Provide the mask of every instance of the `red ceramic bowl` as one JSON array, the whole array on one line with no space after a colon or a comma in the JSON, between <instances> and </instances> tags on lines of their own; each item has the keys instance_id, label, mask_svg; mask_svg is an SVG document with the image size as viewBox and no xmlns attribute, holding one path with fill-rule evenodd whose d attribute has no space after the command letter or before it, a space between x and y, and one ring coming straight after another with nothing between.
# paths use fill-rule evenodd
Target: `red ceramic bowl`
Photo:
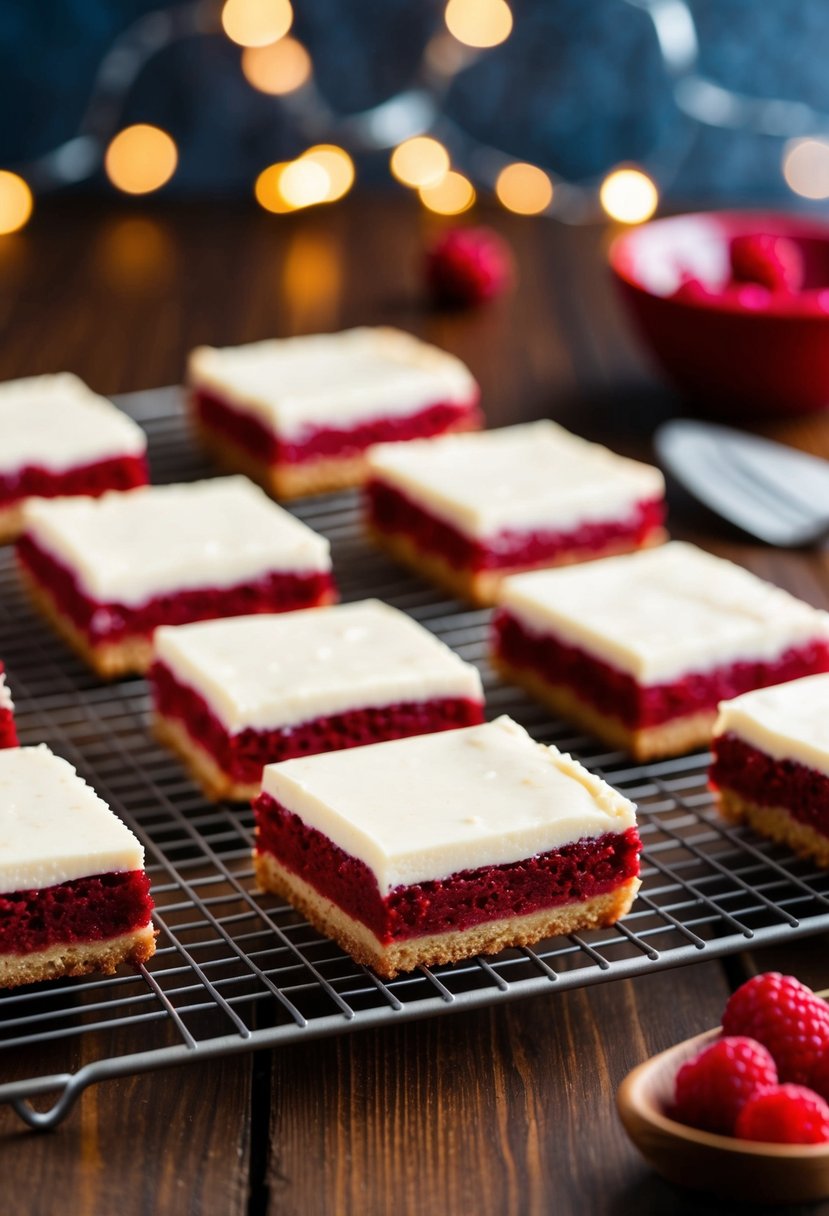
<instances>
[{"instance_id":1,"label":"red ceramic bowl","mask_svg":"<svg viewBox=\"0 0 829 1216\"><path fill-rule=\"evenodd\" d=\"M609 255L610 266L636 326L665 372L699 409L736 414L790 414L820 410L829 407L829 226L805 218L756 212L714 212L684 215L651 222L626 232L612 243ZM748 283L738 290L731 285L729 254L732 237L759 234L786 236L798 247L803 263L803 282L799 292L772 292ZM703 286L702 292L673 299L674 292L690 278Z\"/></svg>"}]
</instances>

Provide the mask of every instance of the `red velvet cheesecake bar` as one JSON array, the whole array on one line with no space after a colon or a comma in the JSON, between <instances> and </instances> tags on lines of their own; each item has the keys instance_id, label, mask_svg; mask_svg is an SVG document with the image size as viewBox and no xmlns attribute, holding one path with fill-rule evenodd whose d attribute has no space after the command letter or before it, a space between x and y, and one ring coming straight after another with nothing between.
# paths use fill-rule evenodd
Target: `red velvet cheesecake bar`
<instances>
[{"instance_id":1,"label":"red velvet cheesecake bar","mask_svg":"<svg viewBox=\"0 0 829 1216\"><path fill-rule=\"evenodd\" d=\"M316 752L338 750L395 738L468 726L483 721L483 694L478 672L405 614L375 600L290 613L237 618L159 629L155 633L155 661L150 673L155 709L155 736L178 753L209 799L251 800L260 792L262 769L266 764Z\"/></svg>"},{"instance_id":2,"label":"red velvet cheesecake bar","mask_svg":"<svg viewBox=\"0 0 829 1216\"><path fill-rule=\"evenodd\" d=\"M0 749L16 747L18 742L14 718L14 707L5 678L5 670L2 661L0 661Z\"/></svg>"},{"instance_id":3,"label":"red velvet cheesecake bar","mask_svg":"<svg viewBox=\"0 0 829 1216\"><path fill-rule=\"evenodd\" d=\"M262 793L255 803L257 830L254 864L260 887L287 898L321 932L331 937L356 960L390 979L401 971L533 943L553 935L612 924L628 911L639 885L639 846L634 805L558 749L536 744L520 726L503 716L492 723L292 760L264 768Z\"/></svg>"},{"instance_id":4,"label":"red velvet cheesecake bar","mask_svg":"<svg viewBox=\"0 0 829 1216\"><path fill-rule=\"evenodd\" d=\"M722 703L714 729L713 752L710 779L721 814L732 822L747 822L759 833L786 844L800 854L813 857L821 866L829 867L829 674L820 674L747 694Z\"/></svg>"},{"instance_id":5,"label":"red velvet cheesecake bar","mask_svg":"<svg viewBox=\"0 0 829 1216\"><path fill-rule=\"evenodd\" d=\"M108 401L92 392L80 379L68 373L33 377L0 384L0 544L16 538L21 530L22 508L31 499L73 495L97 496L109 490L125 490L147 483L146 438L140 427Z\"/></svg>"},{"instance_id":6,"label":"red velvet cheesecake bar","mask_svg":"<svg viewBox=\"0 0 829 1216\"><path fill-rule=\"evenodd\" d=\"M95 970L110 974L120 962L143 963L154 953L155 945L149 882L143 868L143 849L131 832L67 763L43 746L0 751L0 987L12 987L64 976L79 976Z\"/></svg>"},{"instance_id":7,"label":"red velvet cheesecake bar","mask_svg":"<svg viewBox=\"0 0 829 1216\"><path fill-rule=\"evenodd\" d=\"M19 567L36 605L74 649L103 677L147 670L152 658L152 633L156 627L229 616L280 612L329 603L336 599L328 542L270 500L263 491L241 476L180 485L153 486L97 498L61 499L29 505L25 513L26 530L18 545Z\"/></svg>"},{"instance_id":8,"label":"red velvet cheesecake bar","mask_svg":"<svg viewBox=\"0 0 829 1216\"><path fill-rule=\"evenodd\" d=\"M382 327L264 341L235 348L200 347L191 354L188 370L191 412L198 435L224 467L246 473L277 497L290 498L359 484L365 477L365 450L372 444L424 438L480 427L479 390L469 371L457 358L404 332Z\"/></svg>"},{"instance_id":9,"label":"red velvet cheesecake bar","mask_svg":"<svg viewBox=\"0 0 829 1216\"><path fill-rule=\"evenodd\" d=\"M651 551L607 559L582 567L516 576L504 583L493 627L493 661L506 679L520 684L562 716L642 760L680 753L709 743L719 701L750 690L829 670L829 617L732 563L676 541Z\"/></svg>"},{"instance_id":10,"label":"red velvet cheesecake bar","mask_svg":"<svg viewBox=\"0 0 829 1216\"><path fill-rule=\"evenodd\" d=\"M501 579L518 571L582 562L663 542L664 484L661 472L576 437L549 420L492 431L400 446L381 445L368 453L369 477L366 487L367 524L371 537L392 555L460 597L478 604L493 603Z\"/></svg>"}]
</instances>

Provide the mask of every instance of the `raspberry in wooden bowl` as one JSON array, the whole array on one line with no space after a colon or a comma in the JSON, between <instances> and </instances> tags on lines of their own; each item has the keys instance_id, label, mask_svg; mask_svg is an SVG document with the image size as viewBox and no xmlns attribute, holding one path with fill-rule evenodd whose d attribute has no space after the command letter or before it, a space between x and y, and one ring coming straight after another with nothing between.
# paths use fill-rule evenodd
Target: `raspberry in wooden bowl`
<instances>
[{"instance_id":1,"label":"raspberry in wooden bowl","mask_svg":"<svg viewBox=\"0 0 829 1216\"><path fill-rule=\"evenodd\" d=\"M829 226L807 218L756 212L713 212L684 215L655 221L625 233L610 246L609 263L629 312L644 341L670 379L703 410L735 414L792 414L821 410L829 406Z\"/></svg>"}]
</instances>

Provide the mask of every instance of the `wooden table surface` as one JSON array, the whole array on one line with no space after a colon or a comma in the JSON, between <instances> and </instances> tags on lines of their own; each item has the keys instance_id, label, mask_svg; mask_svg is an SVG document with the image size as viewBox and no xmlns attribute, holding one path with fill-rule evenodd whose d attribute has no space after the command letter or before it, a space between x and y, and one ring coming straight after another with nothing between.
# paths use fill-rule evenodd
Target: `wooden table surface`
<instances>
[{"instance_id":1,"label":"wooden table surface","mask_svg":"<svg viewBox=\"0 0 829 1216\"><path fill-rule=\"evenodd\" d=\"M716 1024L729 991L755 970L781 968L820 988L829 984L828 934L792 946L467 1013L99 1085L87 1091L66 1123L53 1134L28 1133L9 1108L0 1108L2 1212L38 1216L161 1216L185 1214L300 1216L468 1213L484 1216L723 1213L734 1209L669 1187L650 1172L627 1141L614 1112L615 1086L633 1065L676 1041ZM490 425L550 415L579 432L644 455L654 425L680 408L638 356L610 288L602 260L609 233L498 214L490 218L512 242L518 263L518 289L478 312L434 313L424 306L417 264L430 223L403 199L362 199L299 216L267 216L243 205L196 204L146 210L74 200L45 203L25 233L0 239L0 378L70 369L107 394L178 382L189 347L386 322L412 329L463 357L479 379ZM829 557L806 552L780 554L751 543L676 492L672 501L672 530L738 560L817 604L829 605ZM828 418L765 427L766 432L829 456ZM828 1204L786 1212L829 1213Z\"/></svg>"}]
</instances>

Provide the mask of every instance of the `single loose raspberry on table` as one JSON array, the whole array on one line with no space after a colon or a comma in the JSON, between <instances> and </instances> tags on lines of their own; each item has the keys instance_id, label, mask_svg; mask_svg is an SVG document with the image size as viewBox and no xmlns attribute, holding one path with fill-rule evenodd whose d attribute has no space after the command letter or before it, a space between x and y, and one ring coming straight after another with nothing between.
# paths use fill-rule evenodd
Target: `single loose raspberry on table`
<instances>
[{"instance_id":1,"label":"single loose raspberry on table","mask_svg":"<svg viewBox=\"0 0 829 1216\"><path fill-rule=\"evenodd\" d=\"M760 1042L768 1049L775 1061L781 1082L808 1085L817 1062L829 1049L829 1004L792 976L784 976L777 972L769 972L755 976L733 993L726 1006L722 1020L723 1034L747 1036Z\"/></svg>"},{"instance_id":2,"label":"single loose raspberry on table","mask_svg":"<svg viewBox=\"0 0 829 1216\"><path fill-rule=\"evenodd\" d=\"M718 1039L681 1067L676 1078L674 1107L671 1113L675 1119L690 1126L726 1135L733 1134L738 1114L746 1102L758 1089L775 1085L778 1079L776 1067L769 1051L751 1038L731 1036Z\"/></svg>"},{"instance_id":3,"label":"single loose raspberry on table","mask_svg":"<svg viewBox=\"0 0 829 1216\"><path fill-rule=\"evenodd\" d=\"M745 1103L736 1120L735 1133L738 1138L772 1143L813 1144L829 1142L829 1104L812 1090L800 1085L784 1084L759 1090Z\"/></svg>"},{"instance_id":4,"label":"single loose raspberry on table","mask_svg":"<svg viewBox=\"0 0 829 1216\"><path fill-rule=\"evenodd\" d=\"M485 227L454 227L444 232L427 250L425 267L426 281L431 294L439 303L454 305L472 305L482 303L502 293L512 281L514 274L512 253L507 243L494 231Z\"/></svg>"}]
</instances>

